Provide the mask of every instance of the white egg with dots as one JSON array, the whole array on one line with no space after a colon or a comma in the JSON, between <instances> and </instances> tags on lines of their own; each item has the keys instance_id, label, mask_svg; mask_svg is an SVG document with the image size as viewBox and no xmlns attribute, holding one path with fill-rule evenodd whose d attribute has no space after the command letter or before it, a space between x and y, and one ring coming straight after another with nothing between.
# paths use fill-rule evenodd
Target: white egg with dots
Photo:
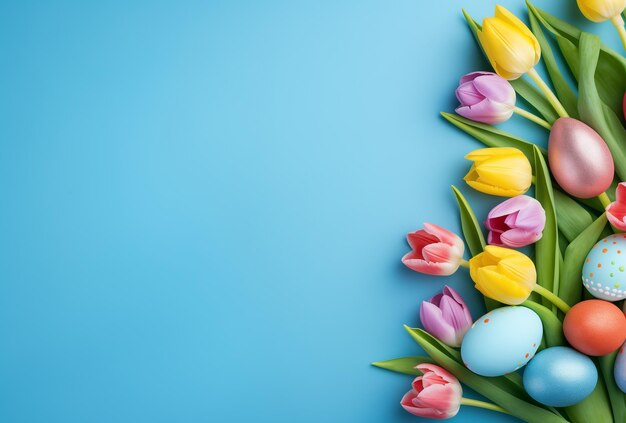
<instances>
[{"instance_id":1,"label":"white egg with dots","mask_svg":"<svg viewBox=\"0 0 626 423\"><path fill-rule=\"evenodd\" d=\"M626 234L615 234L604 238L594 245L585 260L582 273L582 282L585 287L594 297L609 301L619 301L626 298Z\"/></svg>"}]
</instances>

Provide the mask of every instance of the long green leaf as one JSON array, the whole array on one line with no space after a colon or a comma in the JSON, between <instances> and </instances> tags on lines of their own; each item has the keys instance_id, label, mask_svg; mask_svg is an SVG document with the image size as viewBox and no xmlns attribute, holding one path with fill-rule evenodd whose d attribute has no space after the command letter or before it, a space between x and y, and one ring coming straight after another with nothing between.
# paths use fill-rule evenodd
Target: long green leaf
<instances>
[{"instance_id":1,"label":"long green leaf","mask_svg":"<svg viewBox=\"0 0 626 423\"><path fill-rule=\"evenodd\" d=\"M539 284L554 293L558 293L559 285L559 268L560 254L558 244L557 221L552 185L548 168L541 151L535 147L535 153L534 158L536 175L535 194L536 199L540 202L546 213L546 222L541 239L535 244L537 276ZM548 300L544 300L544 305L553 306Z\"/></svg>"},{"instance_id":2,"label":"long green leaf","mask_svg":"<svg viewBox=\"0 0 626 423\"><path fill-rule=\"evenodd\" d=\"M567 414L572 423L587 423L594 422L610 423L614 422L610 403L607 395L605 383L601 373L598 373L598 381L594 390L591 394L578 404L564 408ZM622 422L614 421L618 423Z\"/></svg>"},{"instance_id":3,"label":"long green leaf","mask_svg":"<svg viewBox=\"0 0 626 423\"><path fill-rule=\"evenodd\" d=\"M470 253L472 257L479 254L484 250L486 244L481 227L474 213L469 204L461 192L455 187L455 186L451 186L458 204L462 231Z\"/></svg>"},{"instance_id":4,"label":"long green leaf","mask_svg":"<svg viewBox=\"0 0 626 423\"><path fill-rule=\"evenodd\" d=\"M444 118L457 127L480 141L488 147L513 147L518 149L523 152L532 164L534 159L533 153L533 149L535 145L516 136L486 124L475 122L451 113L443 112L441 114ZM547 151L540 147L538 147L543 156L547 157Z\"/></svg>"},{"instance_id":5,"label":"long green leaf","mask_svg":"<svg viewBox=\"0 0 626 423\"><path fill-rule=\"evenodd\" d=\"M600 43L599 36L583 32L580 36L579 53L580 60L579 85L579 97L578 106L581 119L598 132L605 141L613 156L616 172L621 180L626 180L626 131L622 126L608 123L605 109L597 91L595 79L596 67L599 55Z\"/></svg>"},{"instance_id":6,"label":"long green leaf","mask_svg":"<svg viewBox=\"0 0 626 423\"><path fill-rule=\"evenodd\" d=\"M601 45L597 67L598 71L595 77L598 88L598 92L603 102L607 104L618 117L622 109L622 98L623 94L626 90L626 59L619 53L604 45ZM543 26L555 36L559 45L566 59L569 59L563 49L563 45L578 46L582 31L568 23L534 6L527 1L529 11L541 22ZM570 67L576 77L578 71L573 67L569 60L567 60ZM572 52L570 47L565 47L568 49Z\"/></svg>"},{"instance_id":7,"label":"long green leaf","mask_svg":"<svg viewBox=\"0 0 626 423\"><path fill-rule=\"evenodd\" d=\"M405 327L414 340L430 355L433 360L456 376L460 381L472 389L508 411L513 415L521 419L530 423L566 423L566 420L554 413L542 407L520 399L516 394L497 385L492 382L496 379L502 381L504 378L487 378L476 375L461 364L442 352L437 345L439 342L420 329L413 329ZM505 383L509 383L509 380L504 379Z\"/></svg>"},{"instance_id":8,"label":"long green leaf","mask_svg":"<svg viewBox=\"0 0 626 423\"><path fill-rule=\"evenodd\" d=\"M583 207L569 196L557 189L553 190L555 202L557 217L558 228L569 242L573 240L593 222L593 216Z\"/></svg>"},{"instance_id":9,"label":"long green leaf","mask_svg":"<svg viewBox=\"0 0 626 423\"><path fill-rule=\"evenodd\" d=\"M419 370L415 368L418 365L424 363L434 363L434 360L426 356L411 356L399 358L378 362L371 363L373 366L385 369L391 371L404 374L418 376L422 374Z\"/></svg>"},{"instance_id":10,"label":"long green leaf","mask_svg":"<svg viewBox=\"0 0 626 423\"><path fill-rule=\"evenodd\" d=\"M614 419L615 422L626 422L626 403L624 394L617 385L614 378L614 366L617 354L617 352L612 353L598 358L598 363L605 382L610 401Z\"/></svg>"},{"instance_id":11,"label":"long green leaf","mask_svg":"<svg viewBox=\"0 0 626 423\"><path fill-rule=\"evenodd\" d=\"M538 20L534 14L530 12L529 17L532 30L540 45L541 49L541 55L559 100L571 117L576 118L578 117L576 96L561 72L558 65L552 49L542 30Z\"/></svg>"},{"instance_id":12,"label":"long green leaf","mask_svg":"<svg viewBox=\"0 0 626 423\"><path fill-rule=\"evenodd\" d=\"M528 300L521 304L521 305L531 309L537 313L542 321L545 339L547 347L560 346L565 345L565 339L563 334L562 323L554 314L551 310L533 301Z\"/></svg>"},{"instance_id":13,"label":"long green leaf","mask_svg":"<svg viewBox=\"0 0 626 423\"><path fill-rule=\"evenodd\" d=\"M606 215L603 214L591 224L572 241L565 251L564 263L562 271L560 275L560 283L558 296L569 304L574 304L581 301L582 291L583 290L581 278L582 270L585 258L602 233L607 223Z\"/></svg>"}]
</instances>

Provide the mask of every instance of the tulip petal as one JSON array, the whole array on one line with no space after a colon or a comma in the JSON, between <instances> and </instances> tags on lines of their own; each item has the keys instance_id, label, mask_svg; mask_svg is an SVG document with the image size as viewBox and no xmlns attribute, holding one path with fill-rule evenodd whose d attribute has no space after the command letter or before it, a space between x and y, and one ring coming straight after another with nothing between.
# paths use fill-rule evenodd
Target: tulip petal
<instances>
[{"instance_id":1,"label":"tulip petal","mask_svg":"<svg viewBox=\"0 0 626 423\"><path fill-rule=\"evenodd\" d=\"M453 255L451 246L444 243L440 242L436 243L430 244L423 248L422 253L425 260L429 262L441 263L446 262L456 261L459 259Z\"/></svg>"},{"instance_id":2,"label":"tulip petal","mask_svg":"<svg viewBox=\"0 0 626 423\"><path fill-rule=\"evenodd\" d=\"M487 242L489 245L498 246L504 246L501 239L501 234L504 232L498 231L490 231L488 234Z\"/></svg>"},{"instance_id":3,"label":"tulip petal","mask_svg":"<svg viewBox=\"0 0 626 423\"><path fill-rule=\"evenodd\" d=\"M485 97L494 102L501 103L507 106L512 110L514 108L516 100L516 95L515 91L509 82L496 74L491 74L478 77L472 83L474 89L480 97Z\"/></svg>"},{"instance_id":4,"label":"tulip petal","mask_svg":"<svg viewBox=\"0 0 626 423\"><path fill-rule=\"evenodd\" d=\"M509 11L500 5L496 5L495 12L495 16L496 18L504 20L527 37L533 48L534 52L534 62L533 66L538 63L540 59L541 49L538 41L534 35L531 31L522 21Z\"/></svg>"},{"instance_id":5,"label":"tulip petal","mask_svg":"<svg viewBox=\"0 0 626 423\"><path fill-rule=\"evenodd\" d=\"M437 225L430 223L424 223L424 230L428 233L438 238L439 241L456 247L461 250L461 255L464 250L464 244L462 239L454 233L443 228Z\"/></svg>"},{"instance_id":6,"label":"tulip petal","mask_svg":"<svg viewBox=\"0 0 626 423\"><path fill-rule=\"evenodd\" d=\"M459 85L466 84L464 83L470 82L481 76L494 75L494 73L493 72L481 71L474 71L463 76L460 80Z\"/></svg>"},{"instance_id":7,"label":"tulip petal","mask_svg":"<svg viewBox=\"0 0 626 423\"><path fill-rule=\"evenodd\" d=\"M489 267L478 269L478 277L475 281L475 287L485 296L509 305L519 305L527 299L531 291L524 289L518 284Z\"/></svg>"},{"instance_id":8,"label":"tulip petal","mask_svg":"<svg viewBox=\"0 0 626 423\"><path fill-rule=\"evenodd\" d=\"M502 243L506 246L513 248L520 248L529 245L538 241L542 237L542 233L529 230L521 228L516 228L507 231L501 234L500 238Z\"/></svg>"},{"instance_id":9,"label":"tulip petal","mask_svg":"<svg viewBox=\"0 0 626 423\"><path fill-rule=\"evenodd\" d=\"M472 106L482 101L485 97L478 92L474 86L473 82L467 82L459 86L455 92L456 97L463 106Z\"/></svg>"},{"instance_id":10,"label":"tulip petal","mask_svg":"<svg viewBox=\"0 0 626 423\"><path fill-rule=\"evenodd\" d=\"M457 347L457 337L454 328L443 318L441 310L430 302L423 302L420 309L420 319L425 330L430 334L444 343L450 346Z\"/></svg>"},{"instance_id":11,"label":"tulip petal","mask_svg":"<svg viewBox=\"0 0 626 423\"><path fill-rule=\"evenodd\" d=\"M433 243L439 242L439 238L429 233L425 230L422 229L417 231L407 234L407 241L410 246L415 252L420 254L421 259L421 250L427 245Z\"/></svg>"},{"instance_id":12,"label":"tulip petal","mask_svg":"<svg viewBox=\"0 0 626 423\"><path fill-rule=\"evenodd\" d=\"M456 272L459 265L450 263L430 263L416 257L415 252L411 252L402 257L402 263L409 268L418 272L438 276L448 276Z\"/></svg>"},{"instance_id":13,"label":"tulip petal","mask_svg":"<svg viewBox=\"0 0 626 423\"><path fill-rule=\"evenodd\" d=\"M423 373L432 372L436 373L449 383L458 384L459 389L461 387L460 383L456 377L448 371L441 367L434 364L426 363L422 363L414 367Z\"/></svg>"},{"instance_id":14,"label":"tulip petal","mask_svg":"<svg viewBox=\"0 0 626 423\"><path fill-rule=\"evenodd\" d=\"M467 105L461 106L455 109L456 113L468 119L475 121L493 125L506 121L513 115L514 106L511 106L504 103L498 103L486 98L478 103L471 105Z\"/></svg>"}]
</instances>

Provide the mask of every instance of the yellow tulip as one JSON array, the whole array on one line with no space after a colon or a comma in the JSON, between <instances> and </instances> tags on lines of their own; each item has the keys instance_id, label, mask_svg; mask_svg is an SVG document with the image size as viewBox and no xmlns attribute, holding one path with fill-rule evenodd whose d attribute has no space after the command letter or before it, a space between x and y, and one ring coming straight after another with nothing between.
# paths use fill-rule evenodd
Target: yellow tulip
<instances>
[{"instance_id":1,"label":"yellow tulip","mask_svg":"<svg viewBox=\"0 0 626 423\"><path fill-rule=\"evenodd\" d=\"M515 250L494 246L487 246L484 252L477 255L470 260L470 276L475 283L475 287L485 296L509 305L518 305L525 301L536 287L537 274L533 261L525 255Z\"/></svg>"},{"instance_id":2,"label":"yellow tulip","mask_svg":"<svg viewBox=\"0 0 626 423\"><path fill-rule=\"evenodd\" d=\"M584 16L588 19L595 22L602 22L619 15L626 7L626 0L577 0L578 6Z\"/></svg>"},{"instance_id":3,"label":"yellow tulip","mask_svg":"<svg viewBox=\"0 0 626 423\"><path fill-rule=\"evenodd\" d=\"M529 161L521 151L515 148L502 147L500 148L485 148L476 150L469 154L465 158L474 162L464 179L472 188L487 194L511 197L523 194L530 188L532 181L532 169Z\"/></svg>"},{"instance_id":4,"label":"yellow tulip","mask_svg":"<svg viewBox=\"0 0 626 423\"><path fill-rule=\"evenodd\" d=\"M498 75L508 80L514 80L533 69L538 62L541 54L539 43L533 34L523 22L502 6L497 5L495 11L495 17L484 18L482 28L477 33L480 42L492 66Z\"/></svg>"}]
</instances>

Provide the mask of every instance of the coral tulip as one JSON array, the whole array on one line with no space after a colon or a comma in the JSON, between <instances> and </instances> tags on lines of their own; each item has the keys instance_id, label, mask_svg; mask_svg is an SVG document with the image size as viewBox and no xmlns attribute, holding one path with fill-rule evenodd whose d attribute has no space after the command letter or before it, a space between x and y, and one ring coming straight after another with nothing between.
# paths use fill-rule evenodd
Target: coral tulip
<instances>
[{"instance_id":1,"label":"coral tulip","mask_svg":"<svg viewBox=\"0 0 626 423\"><path fill-rule=\"evenodd\" d=\"M475 287L485 296L509 305L518 305L525 301L536 287L536 271L533 261L525 255L515 250L494 246L487 246L484 252L477 255L470 260L470 276L475 283Z\"/></svg>"},{"instance_id":2,"label":"coral tulip","mask_svg":"<svg viewBox=\"0 0 626 423\"><path fill-rule=\"evenodd\" d=\"M499 148L485 148L476 150L464 157L474 162L470 170L464 178L468 185L477 190L487 194L511 197L523 194L530 188L532 181L532 169L529 160L519 149L507 147Z\"/></svg>"},{"instance_id":3,"label":"coral tulip","mask_svg":"<svg viewBox=\"0 0 626 423\"><path fill-rule=\"evenodd\" d=\"M423 376L416 377L412 383L412 389L404 395L401 401L401 406L410 413L417 416L436 419L445 419L450 418L456 415L460 409L462 397L462 387L458 380L450 373L446 370L434 364L421 364L415 367L422 372Z\"/></svg>"},{"instance_id":4,"label":"coral tulip","mask_svg":"<svg viewBox=\"0 0 626 423\"><path fill-rule=\"evenodd\" d=\"M423 229L408 234L407 239L412 251L403 256L402 261L406 266L413 270L423 273L441 276L447 276L452 274L456 271L463 260L464 246L463 240L453 233L434 224L426 223Z\"/></svg>"},{"instance_id":5,"label":"coral tulip","mask_svg":"<svg viewBox=\"0 0 626 423\"><path fill-rule=\"evenodd\" d=\"M463 117L479 122L490 124L495 124L503 122L509 119L513 114L515 109L516 95L515 91L509 82L505 79L492 72L472 72L462 77L459 86L456 91L456 95L461 105L456 108L456 112Z\"/></svg>"},{"instance_id":6,"label":"coral tulip","mask_svg":"<svg viewBox=\"0 0 626 423\"><path fill-rule=\"evenodd\" d=\"M453 289L447 286L444 286L443 292L436 295L429 300L422 302L420 310L420 319L426 331L444 343L452 347L460 347L463 338L473 323L472 317L468 308L461 296Z\"/></svg>"},{"instance_id":7,"label":"coral tulip","mask_svg":"<svg viewBox=\"0 0 626 423\"><path fill-rule=\"evenodd\" d=\"M545 211L539 202L533 198L525 195L521 195L509 199L494 207L489 213L485 223L486 228L490 230L488 237L488 244L513 248L518 248L532 244L540 239L545 225L546 219Z\"/></svg>"},{"instance_id":8,"label":"coral tulip","mask_svg":"<svg viewBox=\"0 0 626 423\"><path fill-rule=\"evenodd\" d=\"M503 7L498 5L495 9L495 16L483 20L482 29L477 32L478 38L492 66L498 75L508 80L514 80L533 69L540 59L541 51L537 39L524 23Z\"/></svg>"},{"instance_id":9,"label":"coral tulip","mask_svg":"<svg viewBox=\"0 0 626 423\"><path fill-rule=\"evenodd\" d=\"M620 182L616 190L616 201L609 204L606 208L606 215L608 220L612 226L622 231L626 231L626 182Z\"/></svg>"}]
</instances>

